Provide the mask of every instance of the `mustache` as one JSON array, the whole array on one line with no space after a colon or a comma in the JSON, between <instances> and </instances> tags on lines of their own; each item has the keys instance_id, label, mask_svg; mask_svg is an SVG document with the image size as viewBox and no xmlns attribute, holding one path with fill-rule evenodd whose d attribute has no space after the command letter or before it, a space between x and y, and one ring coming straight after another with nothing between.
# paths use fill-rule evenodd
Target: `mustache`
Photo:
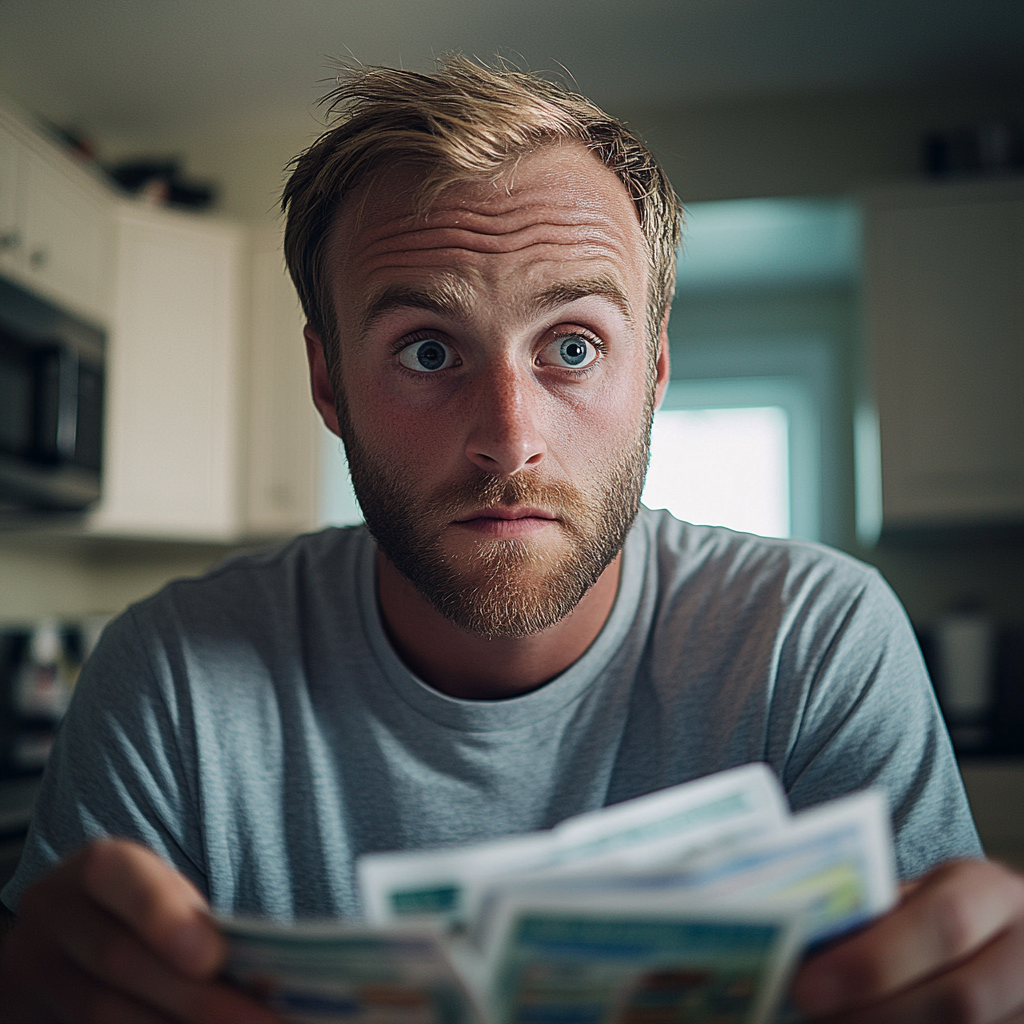
<instances>
[{"instance_id":1,"label":"mustache","mask_svg":"<svg viewBox=\"0 0 1024 1024\"><path fill-rule=\"evenodd\" d=\"M457 484L449 484L428 497L423 510L430 520L446 522L451 521L468 511L480 508L520 505L542 508L569 523L589 518L593 511L582 490L572 484L544 482L528 477L498 477L482 475Z\"/></svg>"}]
</instances>

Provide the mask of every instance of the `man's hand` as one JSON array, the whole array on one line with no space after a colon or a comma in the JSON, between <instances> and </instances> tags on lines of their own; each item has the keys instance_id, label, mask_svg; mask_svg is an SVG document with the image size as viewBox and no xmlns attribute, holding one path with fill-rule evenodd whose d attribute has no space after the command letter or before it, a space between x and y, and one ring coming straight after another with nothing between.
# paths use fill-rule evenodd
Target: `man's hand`
<instances>
[{"instance_id":1,"label":"man's hand","mask_svg":"<svg viewBox=\"0 0 1024 1024\"><path fill-rule=\"evenodd\" d=\"M0 949L0 1023L29 1024L36 1022L188 1022L274 1024L278 1018L216 980L226 952L203 899L190 882L145 848L123 840L102 840L84 848L26 891L20 903L18 918Z\"/></svg>"},{"instance_id":2,"label":"man's hand","mask_svg":"<svg viewBox=\"0 0 1024 1024\"><path fill-rule=\"evenodd\" d=\"M815 1018L826 1017L848 1024L915 1024L919 1022L956 1022L960 1024L1005 1024L1024 1022L1024 878L997 863L973 860L949 862L906 888L899 906L868 928L809 961L798 973L793 989L795 1001Z\"/></svg>"}]
</instances>

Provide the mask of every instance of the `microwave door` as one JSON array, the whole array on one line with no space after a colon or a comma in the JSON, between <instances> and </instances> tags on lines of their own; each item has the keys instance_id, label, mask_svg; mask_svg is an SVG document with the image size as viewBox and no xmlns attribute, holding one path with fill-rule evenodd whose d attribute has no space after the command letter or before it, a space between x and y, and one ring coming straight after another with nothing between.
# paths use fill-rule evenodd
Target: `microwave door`
<instances>
[{"instance_id":1,"label":"microwave door","mask_svg":"<svg viewBox=\"0 0 1024 1024\"><path fill-rule=\"evenodd\" d=\"M75 461L78 421L79 359L76 352L66 348L48 347L40 351L37 378L36 458L48 464L69 463Z\"/></svg>"},{"instance_id":2,"label":"microwave door","mask_svg":"<svg viewBox=\"0 0 1024 1024\"><path fill-rule=\"evenodd\" d=\"M0 453L19 458L30 455L34 446L34 398L35 382L32 361L27 350L0 332Z\"/></svg>"},{"instance_id":3,"label":"microwave door","mask_svg":"<svg viewBox=\"0 0 1024 1024\"><path fill-rule=\"evenodd\" d=\"M71 463L75 461L77 443L80 361L77 352L71 349L65 348L60 351L59 364L59 380L58 411L55 435L55 446L59 461Z\"/></svg>"}]
</instances>

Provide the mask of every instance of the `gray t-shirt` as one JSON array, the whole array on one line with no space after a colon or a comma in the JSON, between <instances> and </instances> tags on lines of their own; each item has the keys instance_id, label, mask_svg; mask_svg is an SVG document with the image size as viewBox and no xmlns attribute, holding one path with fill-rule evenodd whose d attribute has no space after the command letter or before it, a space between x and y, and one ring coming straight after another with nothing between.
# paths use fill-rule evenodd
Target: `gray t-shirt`
<instances>
[{"instance_id":1,"label":"gray t-shirt","mask_svg":"<svg viewBox=\"0 0 1024 1024\"><path fill-rule=\"evenodd\" d=\"M893 810L900 874L908 878L949 857L981 854L961 783L909 622L876 571L826 548L685 525L664 514L643 511L626 542L617 601L601 633L579 661L549 683L523 696L493 701L453 699L422 683L398 659L383 631L375 595L375 543L361 527L303 536L277 549L232 560L200 579L176 582L130 609L109 627L84 671L51 758L20 867L1 897L13 909L27 884L90 837L129 836L149 846L196 883L217 911L280 918L358 915L353 860L363 852L450 844L548 827L571 815L744 763L763 760L774 768L797 809L873 784L886 788Z\"/></svg>"}]
</instances>

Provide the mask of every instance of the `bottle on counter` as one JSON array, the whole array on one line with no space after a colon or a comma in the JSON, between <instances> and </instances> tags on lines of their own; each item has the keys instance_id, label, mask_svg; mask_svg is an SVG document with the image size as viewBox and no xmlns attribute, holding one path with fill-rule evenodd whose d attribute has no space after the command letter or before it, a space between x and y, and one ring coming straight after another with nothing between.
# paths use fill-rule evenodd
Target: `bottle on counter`
<instances>
[{"instance_id":1,"label":"bottle on counter","mask_svg":"<svg viewBox=\"0 0 1024 1024\"><path fill-rule=\"evenodd\" d=\"M27 627L16 625L0 628L0 779L38 774L44 767L55 739L60 722L68 707L84 658L106 620L98 616L79 622L65 622L49 616Z\"/></svg>"},{"instance_id":2,"label":"bottle on counter","mask_svg":"<svg viewBox=\"0 0 1024 1024\"><path fill-rule=\"evenodd\" d=\"M996 627L991 617L979 610L965 610L948 613L940 618L935 631L936 655L940 698L954 744L962 752L985 750L990 745L992 734L992 715L994 710L995 678Z\"/></svg>"},{"instance_id":3,"label":"bottle on counter","mask_svg":"<svg viewBox=\"0 0 1024 1024\"><path fill-rule=\"evenodd\" d=\"M25 658L17 674L13 693L15 710L24 718L38 718L59 721L67 709L75 680L69 671L60 627L56 620L46 619L37 623L31 634Z\"/></svg>"}]
</instances>

